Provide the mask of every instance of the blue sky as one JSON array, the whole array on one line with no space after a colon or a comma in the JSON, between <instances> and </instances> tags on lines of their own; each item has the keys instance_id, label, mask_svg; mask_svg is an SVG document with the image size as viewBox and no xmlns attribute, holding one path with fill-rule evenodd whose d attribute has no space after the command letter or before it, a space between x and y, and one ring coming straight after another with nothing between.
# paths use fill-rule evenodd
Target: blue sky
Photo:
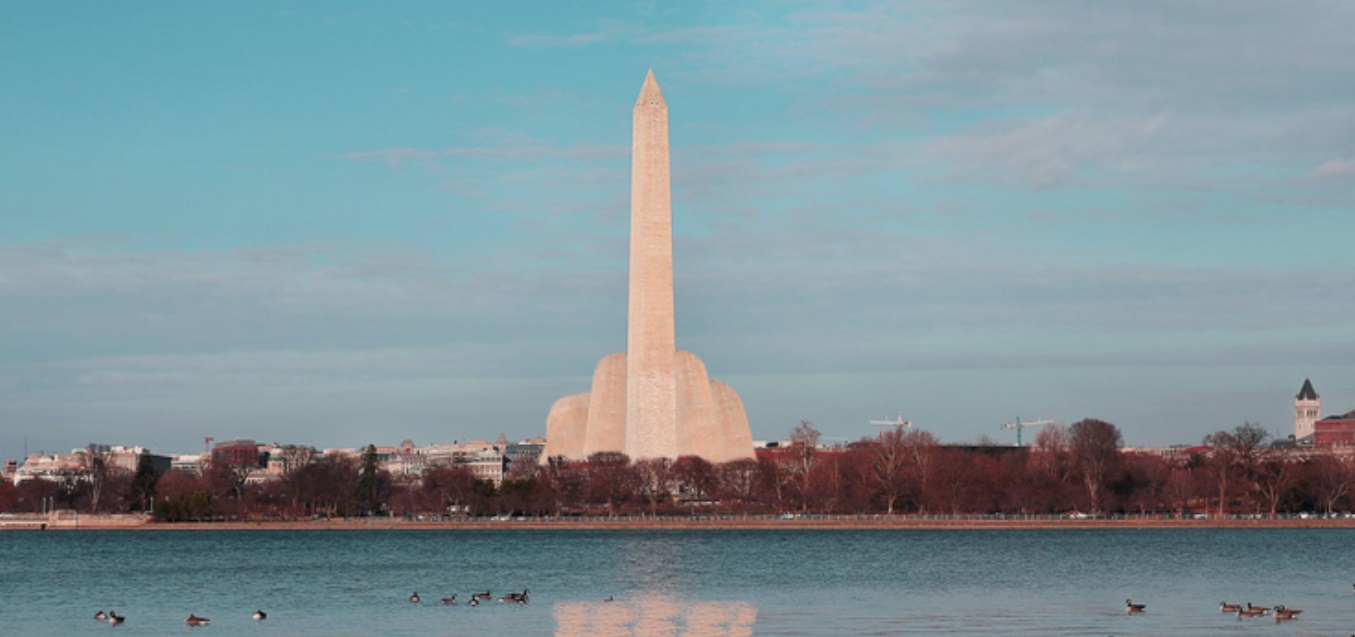
<instances>
[{"instance_id":1,"label":"blue sky","mask_svg":"<svg viewBox=\"0 0 1355 637\"><path fill-rule=\"evenodd\" d=\"M1327 414L1355 409L1355 60L1355 4L961 2L411 3L49 3L0 5L0 313L0 457L88 444L143 444L163 453L199 450L203 436L346 446L540 435L554 399L587 390L596 360L625 346L630 111L647 69L653 68L670 104L679 343L742 395L757 439L776 439L807 418L833 440L870 435L867 420L898 412L948 442L1014 438L997 427L1012 419L1101 417L1120 426L1129 445L1187 443L1252 420L1281 436L1292 433L1292 397L1311 377Z\"/></svg>"}]
</instances>

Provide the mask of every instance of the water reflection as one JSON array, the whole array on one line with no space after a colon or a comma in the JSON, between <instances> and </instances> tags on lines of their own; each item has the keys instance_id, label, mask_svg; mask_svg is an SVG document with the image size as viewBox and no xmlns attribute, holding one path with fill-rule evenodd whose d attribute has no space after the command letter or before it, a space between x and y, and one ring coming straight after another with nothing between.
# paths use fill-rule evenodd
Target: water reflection
<instances>
[{"instance_id":1,"label":"water reflection","mask_svg":"<svg viewBox=\"0 0 1355 637\"><path fill-rule=\"evenodd\" d=\"M710 601L685 602L666 597L651 597L642 599L601 602L562 602L555 605L556 637L671 637L680 636L703 637L750 637L758 613L751 604L741 601L726 602Z\"/></svg>"},{"instance_id":2,"label":"water reflection","mask_svg":"<svg viewBox=\"0 0 1355 637\"><path fill-rule=\"evenodd\" d=\"M690 572L689 546L685 543L673 541L669 536L655 536L621 537L616 549L622 571L621 576L631 590L644 591L646 595L659 597L673 595L681 591L691 590L694 584Z\"/></svg>"}]
</instances>

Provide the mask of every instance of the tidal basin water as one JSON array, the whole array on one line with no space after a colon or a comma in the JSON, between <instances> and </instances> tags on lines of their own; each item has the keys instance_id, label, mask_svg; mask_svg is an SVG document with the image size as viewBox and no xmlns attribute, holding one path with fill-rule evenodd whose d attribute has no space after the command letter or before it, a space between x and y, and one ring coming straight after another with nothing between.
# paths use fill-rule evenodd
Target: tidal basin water
<instances>
[{"instance_id":1,"label":"tidal basin water","mask_svg":"<svg viewBox=\"0 0 1355 637\"><path fill-rule=\"evenodd\" d=\"M101 531L0 533L0 635L178 635L193 633L266 636L637 635L1031 635L1347 635L1355 633L1355 529L1240 530L977 530L547 531L482 529L411 531ZM1217 609L1221 600L1304 609L1298 620L1277 623L1270 617L1240 620ZM467 607L471 592L491 590L495 596L529 588L529 605L493 602ZM112 608L128 619L117 628L92 620L94 612ZM182 622L191 612L212 619L207 627L190 628ZM1144 614L1125 614L1125 598L1148 605ZM438 599L456 593L459 604L445 607ZM256 608L269 613L262 623L250 619ZM416 590L423 603L407 601Z\"/></svg>"}]
</instances>

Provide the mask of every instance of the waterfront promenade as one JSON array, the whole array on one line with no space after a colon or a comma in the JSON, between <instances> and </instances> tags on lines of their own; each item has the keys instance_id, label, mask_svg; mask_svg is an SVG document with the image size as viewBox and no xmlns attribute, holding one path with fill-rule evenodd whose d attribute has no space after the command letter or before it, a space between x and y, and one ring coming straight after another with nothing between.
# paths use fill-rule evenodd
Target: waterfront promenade
<instances>
[{"instance_id":1,"label":"waterfront promenade","mask_svg":"<svg viewBox=\"0 0 1355 637\"><path fill-rule=\"evenodd\" d=\"M1260 528L1355 528L1355 518L1298 517L1259 518L1217 517L1183 519L1149 515L1106 518L1043 515L1021 516L947 515L754 515L573 517L551 518L526 517L460 518L449 520L409 520L401 518L337 518L306 520L241 520L164 523L144 515L79 515L60 510L52 515L24 514L0 517L0 530L340 530L531 529L538 530L715 529L744 530L763 529L1075 529Z\"/></svg>"}]
</instances>

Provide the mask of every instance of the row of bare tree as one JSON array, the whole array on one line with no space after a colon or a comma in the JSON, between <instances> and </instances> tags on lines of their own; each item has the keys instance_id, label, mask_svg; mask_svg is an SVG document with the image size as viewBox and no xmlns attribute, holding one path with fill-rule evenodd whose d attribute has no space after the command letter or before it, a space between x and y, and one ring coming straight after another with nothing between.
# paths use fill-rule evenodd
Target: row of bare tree
<instances>
[{"instance_id":1,"label":"row of bare tree","mask_svg":"<svg viewBox=\"0 0 1355 637\"><path fill-rule=\"evenodd\" d=\"M1201 451L1181 459L1123 454L1122 434L1112 423L1087 418L1070 426L1046 425L1030 447L941 445L929 431L895 428L873 438L830 448L821 447L819 433L807 420L793 430L790 444L746 460L714 464L697 457L631 460L621 453L597 453L582 461L551 459L542 465L513 467L501 485L480 481L464 466L436 467L414 477L395 477L382 469L371 446L359 458L298 453L284 477L257 485L248 482L245 468L213 462L200 475L103 472L100 476L59 482L30 480L17 487L0 483L0 511L37 511L52 504L84 511L152 511L164 520L380 515L414 516L481 515L667 515L788 512L848 514L1062 514L1075 511L1096 514L1274 514L1303 511L1330 513L1352 509L1355 464L1349 456L1295 453L1268 445L1268 432L1252 422L1204 437Z\"/></svg>"}]
</instances>

